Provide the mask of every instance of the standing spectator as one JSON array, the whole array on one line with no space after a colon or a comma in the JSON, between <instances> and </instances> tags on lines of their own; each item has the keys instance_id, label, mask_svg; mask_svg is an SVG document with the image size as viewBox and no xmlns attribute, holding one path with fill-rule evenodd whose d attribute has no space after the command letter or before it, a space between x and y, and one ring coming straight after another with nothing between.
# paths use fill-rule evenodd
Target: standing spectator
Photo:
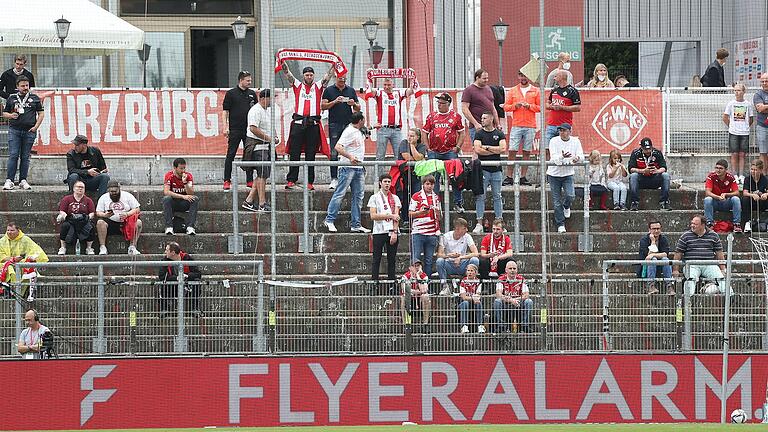
<instances>
[{"instance_id":1,"label":"standing spectator","mask_svg":"<svg viewBox=\"0 0 768 432\"><path fill-rule=\"evenodd\" d=\"M7 100L14 93L16 93L18 77L25 76L28 80L30 87L36 87L34 76L29 70L25 68L27 61L26 55L22 54L17 54L14 58L14 67L11 68L3 72L0 76L0 97Z\"/></svg>"},{"instance_id":2,"label":"standing spectator","mask_svg":"<svg viewBox=\"0 0 768 432\"><path fill-rule=\"evenodd\" d=\"M270 89L262 89L259 94L259 102L248 111L248 128L246 134L246 143L242 159L255 161L270 162L275 154L275 147L280 141L278 137L274 135L272 111L271 106L271 94ZM271 166L263 165L245 171L252 177L255 171L256 177L248 195L242 204L243 209L265 213L272 210L266 202L266 182L271 173ZM254 205L254 199L258 199L258 205Z\"/></svg>"},{"instance_id":3,"label":"standing spectator","mask_svg":"<svg viewBox=\"0 0 768 432\"><path fill-rule=\"evenodd\" d=\"M42 359L42 337L45 333L50 331L47 327L40 323L40 319L37 311L33 309L29 309L24 315L24 320L26 327L20 334L17 345L17 351L22 355L24 359Z\"/></svg>"},{"instance_id":4,"label":"standing spectator","mask_svg":"<svg viewBox=\"0 0 768 432\"><path fill-rule=\"evenodd\" d=\"M407 169L401 169L400 172L403 187L399 191L399 195L402 205L400 230L410 229L408 210L410 201L410 197L421 189L421 183L420 179L413 171L413 167L407 167ZM420 161L426 159L427 152L426 145L421 141L422 131L418 128L412 128L408 130L407 138L400 143L398 154L398 161Z\"/></svg>"},{"instance_id":5,"label":"standing spectator","mask_svg":"<svg viewBox=\"0 0 768 432\"><path fill-rule=\"evenodd\" d=\"M350 228L351 232L370 233L371 231L361 225L361 211L364 194L365 168L359 165L364 158L365 146L365 138L360 130L363 126L365 121L363 114L359 112L354 112L351 117L351 122L343 132L335 147L340 157L340 161L349 165L341 166L339 170L339 183L330 200L324 224L329 232L338 232L334 223L337 217L341 202L348 189L351 188L352 195Z\"/></svg>"},{"instance_id":6,"label":"standing spectator","mask_svg":"<svg viewBox=\"0 0 768 432\"><path fill-rule=\"evenodd\" d=\"M71 193L75 181L82 181L86 186L86 191L96 191L100 197L107 191L107 186L110 180L105 160L99 148L94 146L88 146L88 139L82 135L78 135L72 140L73 149L68 151L66 155L67 159L67 167L68 173L67 182Z\"/></svg>"},{"instance_id":7,"label":"standing spectator","mask_svg":"<svg viewBox=\"0 0 768 432\"><path fill-rule=\"evenodd\" d=\"M487 280L498 275L498 269L505 269L507 262L511 260L513 255L513 250L511 238L504 234L504 220L498 219L493 222L492 228L492 232L484 236L481 242L480 252L479 269L480 276L482 280Z\"/></svg>"},{"instance_id":8,"label":"standing spectator","mask_svg":"<svg viewBox=\"0 0 768 432\"><path fill-rule=\"evenodd\" d=\"M637 211L639 207L639 189L656 189L661 188L661 193L659 201L659 207L663 210L671 210L669 199L669 191L670 177L668 173L665 159L661 151L654 148L650 138L646 137L640 141L640 147L632 151L628 165L629 173L629 185L631 205L630 210Z\"/></svg>"},{"instance_id":9,"label":"standing spectator","mask_svg":"<svg viewBox=\"0 0 768 432\"><path fill-rule=\"evenodd\" d=\"M166 246L162 261L177 262L188 262L183 267L183 272L182 276L184 281L186 305L186 310L191 310L198 319L204 315L200 307L200 303L201 283L202 275L199 267L191 264L194 261L191 255L182 250L180 246L177 242L169 242ZM172 263L169 266L159 268L158 279L161 283L161 297L160 301L161 315L163 318L167 311L172 309L172 305L171 300L177 298L178 290L178 282L179 266Z\"/></svg>"},{"instance_id":10,"label":"standing spectator","mask_svg":"<svg viewBox=\"0 0 768 432\"><path fill-rule=\"evenodd\" d=\"M247 116L249 111L257 102L257 94L250 88L252 84L252 77L249 71L240 71L238 74L238 85L226 92L223 102L224 118L224 132L227 137L228 144L224 167L224 177L223 190L228 191L231 187L232 165L237 153L239 147L241 143L245 146L248 124ZM246 176L247 186L252 187L252 171L247 171Z\"/></svg>"},{"instance_id":11,"label":"standing spectator","mask_svg":"<svg viewBox=\"0 0 768 432\"><path fill-rule=\"evenodd\" d=\"M745 178L745 155L749 150L749 137L752 124L754 120L754 110L753 105L744 100L744 95L747 89L743 84L739 83L734 85L734 89L735 99L731 101L726 105L722 118L728 129L729 138L728 143L731 165L735 173L738 182L743 185Z\"/></svg>"},{"instance_id":12,"label":"standing spectator","mask_svg":"<svg viewBox=\"0 0 768 432\"><path fill-rule=\"evenodd\" d=\"M466 271L466 275L461 281L459 285L459 302L458 307L460 314L461 333L469 333L468 320L468 310L470 306L474 309L475 317L475 323L477 326L477 332L481 334L486 332L483 319L484 314L481 300L482 286L481 280L477 278L478 270L476 264L468 264Z\"/></svg>"},{"instance_id":13,"label":"standing spectator","mask_svg":"<svg viewBox=\"0 0 768 432\"><path fill-rule=\"evenodd\" d=\"M9 154L7 166L7 177L3 189L11 191L14 187L14 179L18 167L19 173L19 186L25 190L32 189L27 180L31 150L44 117L44 108L39 97L30 92L30 80L27 76L22 74L16 80L17 92L8 97L1 117L9 120L8 138Z\"/></svg>"},{"instance_id":14,"label":"standing spectator","mask_svg":"<svg viewBox=\"0 0 768 432\"><path fill-rule=\"evenodd\" d=\"M560 52L557 57L558 63L557 67L550 72L547 77L546 82L546 87L551 89L554 85L556 80L556 75L560 72L564 72L566 75L567 84L573 86L573 76L569 69L570 69L571 65L570 61L571 57L569 53L564 52Z\"/></svg>"},{"instance_id":15,"label":"standing spectator","mask_svg":"<svg viewBox=\"0 0 768 432\"><path fill-rule=\"evenodd\" d=\"M574 165L583 161L584 157L581 143L579 139L570 135L571 125L563 122L558 128L559 136L553 138L550 142L550 161L557 165L548 167L546 172L553 201L554 211L554 220L559 233L566 233L565 220L570 218L572 201L575 197L574 180L575 169Z\"/></svg>"},{"instance_id":16,"label":"standing spectator","mask_svg":"<svg viewBox=\"0 0 768 432\"><path fill-rule=\"evenodd\" d=\"M440 235L440 220L442 216L439 196L434 192L435 182L435 176L427 175L422 178L422 189L412 195L409 205L409 217L412 221L411 232L412 238L411 261L423 260L426 274L431 276L432 272L433 257Z\"/></svg>"},{"instance_id":17,"label":"standing spectator","mask_svg":"<svg viewBox=\"0 0 768 432\"><path fill-rule=\"evenodd\" d=\"M672 268L669 262L670 243L666 235L662 234L662 224L657 220L651 220L648 224L649 232L640 239L639 246L638 259L648 261L648 264L638 265L637 278L646 278L648 281L646 285L649 294L654 294L659 292L655 281L657 274L658 267L660 267L665 281L668 295L675 295L674 282L672 279Z\"/></svg>"},{"instance_id":18,"label":"standing spectator","mask_svg":"<svg viewBox=\"0 0 768 432\"><path fill-rule=\"evenodd\" d=\"M588 83L586 87L591 88L614 88L615 86L613 82L608 78L608 71L606 66L602 63L598 63L595 67L593 73L592 79Z\"/></svg>"},{"instance_id":19,"label":"standing spectator","mask_svg":"<svg viewBox=\"0 0 768 432\"><path fill-rule=\"evenodd\" d=\"M493 116L489 111L482 115L482 129L475 133L473 144L474 151L480 161L485 162L501 162L501 154L507 154L507 144L503 132L493 126ZM503 206L501 190L503 179L503 172L501 166L482 166L482 194L475 196L476 216L477 223L473 232L479 234L483 232L483 217L485 209L485 198L489 183L491 187L495 219L501 219L503 215Z\"/></svg>"},{"instance_id":20,"label":"standing spectator","mask_svg":"<svg viewBox=\"0 0 768 432\"><path fill-rule=\"evenodd\" d=\"M108 192L100 197L96 206L96 216L100 218L96 223L96 227L100 244L99 255L108 255L106 241L108 234L121 235L129 242L127 255L140 255L137 244L142 228L142 222L139 218L140 210L140 204L131 193L122 191L120 185L117 181L111 180L107 188Z\"/></svg>"},{"instance_id":21,"label":"standing spectator","mask_svg":"<svg viewBox=\"0 0 768 432\"><path fill-rule=\"evenodd\" d=\"M377 122L373 125L377 130L377 139L376 160L380 161L386 158L387 142L392 148L393 153L399 160L399 148L402 138L401 134L402 122L402 116L401 109L403 100L411 96L414 92L413 88L401 89L393 89L393 80L390 78L384 78L383 83L383 88L376 90L366 95L366 99L373 97L376 102L376 106Z\"/></svg>"},{"instance_id":22,"label":"standing spectator","mask_svg":"<svg viewBox=\"0 0 768 432\"><path fill-rule=\"evenodd\" d=\"M508 324L514 319L520 326L520 332L529 332L533 330L530 326L530 317L533 306L533 301L529 297L529 289L523 276L518 273L517 263L514 261L508 261L505 267L505 273L499 277L496 287L496 298L493 305L495 320L500 332L509 331Z\"/></svg>"},{"instance_id":23,"label":"standing spectator","mask_svg":"<svg viewBox=\"0 0 768 432\"><path fill-rule=\"evenodd\" d=\"M301 153L305 153L305 161L314 161L316 153L321 145L321 101L323 92L335 68L331 67L319 83L314 81L314 68L307 66L302 70L303 81L297 80L288 68L287 63L282 63L282 69L286 77L291 83L294 95L295 109L292 119L290 130L289 142L287 150L291 161L300 161ZM299 167L289 167L285 189L295 189L298 178ZM308 183L306 187L310 190L314 190L314 166L307 167Z\"/></svg>"},{"instance_id":24,"label":"standing spectator","mask_svg":"<svg viewBox=\"0 0 768 432\"><path fill-rule=\"evenodd\" d=\"M762 160L758 159L751 162L750 171L750 175L744 186L741 200L742 216L741 220L744 228L744 232L752 232L752 227L751 221L753 217L759 221L761 216L768 208L768 179L764 174L764 166Z\"/></svg>"},{"instance_id":25,"label":"standing spectator","mask_svg":"<svg viewBox=\"0 0 768 432\"><path fill-rule=\"evenodd\" d=\"M406 318L407 312L405 302L406 289L410 289L411 303L411 312L417 311L421 311L422 324L425 333L429 333L429 320L431 305L428 289L428 276L422 269L422 262L414 259L409 268L402 277L401 306L401 313L404 322L410 321Z\"/></svg>"},{"instance_id":26,"label":"standing spectator","mask_svg":"<svg viewBox=\"0 0 768 432\"><path fill-rule=\"evenodd\" d=\"M395 281L396 257L397 253L401 202L391 189L392 177L388 174L382 174L379 178L379 191L373 194L369 199L368 205L373 226L372 243L373 248L372 279L378 282L382 252L386 248L387 260L387 274L390 281Z\"/></svg>"},{"instance_id":27,"label":"standing spectator","mask_svg":"<svg viewBox=\"0 0 768 432\"><path fill-rule=\"evenodd\" d=\"M707 260L724 260L723 248L719 236L705 225L704 217L697 215L692 218L690 224L690 230L683 233L677 242L674 257L674 261ZM686 281L684 285L685 293L689 295L694 293L696 283L701 278L716 279L721 293L725 293L726 288L724 279L725 263L720 264L694 265L689 266L690 274L685 275ZM679 273L679 265L675 265L673 276L677 277Z\"/></svg>"},{"instance_id":28,"label":"standing spectator","mask_svg":"<svg viewBox=\"0 0 768 432\"><path fill-rule=\"evenodd\" d=\"M756 92L753 98L753 103L755 107L756 115L756 140L761 159L762 159L764 166L768 166L768 73L763 73L760 77L761 89Z\"/></svg>"},{"instance_id":29,"label":"standing spectator","mask_svg":"<svg viewBox=\"0 0 768 432\"><path fill-rule=\"evenodd\" d=\"M703 87L725 87L726 85L724 75L724 69L723 67L729 55L729 51L724 48L719 48L716 52L716 59L710 64L709 64L700 80Z\"/></svg>"},{"instance_id":30,"label":"standing spectator","mask_svg":"<svg viewBox=\"0 0 768 432\"><path fill-rule=\"evenodd\" d=\"M95 230L93 222L95 215L95 206L91 198L85 195L85 184L81 181L76 181L73 187L73 194L63 197L59 204L59 211L56 221L61 224L60 231L60 247L58 251L58 255L66 255L67 245L75 245L75 243L85 241L87 246L85 251L87 255L95 255L92 245L95 238Z\"/></svg>"},{"instance_id":31,"label":"standing spectator","mask_svg":"<svg viewBox=\"0 0 768 432\"><path fill-rule=\"evenodd\" d=\"M331 161L339 161L338 153L335 147L342 134L350 123L353 112L360 112L360 107L356 92L353 88L346 85L347 75L336 76L335 85L327 87L323 92L320 106L321 110L328 110L328 128L330 136ZM334 190L338 185L338 166L330 166L330 172L331 182L329 186L329 190Z\"/></svg>"},{"instance_id":32,"label":"standing spectator","mask_svg":"<svg viewBox=\"0 0 768 432\"><path fill-rule=\"evenodd\" d=\"M452 294L451 285L448 281L448 275L459 275L464 276L469 265L479 265L478 250L473 238L468 232L469 224L464 218L457 218L454 222L454 230L446 233L440 237L437 253L436 265L442 289L440 294L448 296Z\"/></svg>"},{"instance_id":33,"label":"standing spectator","mask_svg":"<svg viewBox=\"0 0 768 432\"><path fill-rule=\"evenodd\" d=\"M622 157L619 151L614 149L609 152L609 159L606 168L606 176L607 174L606 184L607 188L613 192L613 198L614 210L627 210L626 203L628 188L624 180L628 175L626 168L624 167Z\"/></svg>"},{"instance_id":34,"label":"standing spectator","mask_svg":"<svg viewBox=\"0 0 768 432\"><path fill-rule=\"evenodd\" d=\"M491 113L493 121L492 127L498 127L499 121L494 101L495 101L491 87L488 85L489 75L487 71L483 69L478 69L474 75L474 82L464 89L462 94L461 107L462 113L469 123L469 132L470 140L474 141L476 132L482 128L481 119L482 115L487 112Z\"/></svg>"},{"instance_id":35,"label":"standing spectator","mask_svg":"<svg viewBox=\"0 0 768 432\"><path fill-rule=\"evenodd\" d=\"M573 124L573 113L581 110L581 104L579 92L569 83L567 71L561 71L555 74L555 80L556 86L551 90L545 107L548 111L547 116L547 123L546 134L541 146L542 149L547 149L551 139L559 134L559 127L564 124L568 124L571 128Z\"/></svg>"},{"instance_id":36,"label":"standing spectator","mask_svg":"<svg viewBox=\"0 0 768 432\"><path fill-rule=\"evenodd\" d=\"M509 145L509 160L516 160L518 149L522 148L523 161L529 159L536 133L536 113L540 112L540 89L532 84L524 73L518 72L519 84L511 88L503 105L504 111L512 113ZM509 165L503 185L510 186L514 184L514 167ZM527 186L532 184L525 178L529 167L524 164L520 170L520 185Z\"/></svg>"},{"instance_id":37,"label":"standing spectator","mask_svg":"<svg viewBox=\"0 0 768 432\"><path fill-rule=\"evenodd\" d=\"M588 171L590 182L589 190L591 201L590 199L591 208L596 210L599 201L599 210L608 210L607 204L608 192L606 184L606 173L602 164L601 153L597 150L592 150L588 158L589 162Z\"/></svg>"},{"instance_id":38,"label":"standing spectator","mask_svg":"<svg viewBox=\"0 0 768 432\"><path fill-rule=\"evenodd\" d=\"M741 202L739 198L739 189L735 178L731 173L727 171L728 163L725 159L721 159L716 163L714 171L709 173L706 178L705 183L704 211L706 220L707 228L711 228L714 224L714 211L731 211L733 224L734 226L733 231L737 233L742 232L741 223Z\"/></svg>"},{"instance_id":39,"label":"standing spectator","mask_svg":"<svg viewBox=\"0 0 768 432\"><path fill-rule=\"evenodd\" d=\"M163 210L165 225L165 235L174 235L173 221L174 217L174 212L188 212L186 220L186 234L191 235L196 235L195 224L199 201L198 197L194 193L193 175L186 171L186 161L182 158L176 158L173 162L173 169L166 173L164 177L163 200Z\"/></svg>"},{"instance_id":40,"label":"standing spectator","mask_svg":"<svg viewBox=\"0 0 768 432\"><path fill-rule=\"evenodd\" d=\"M436 96L438 108L437 112L431 112L427 117L422 132L422 139L428 147L428 159L449 160L458 158L465 136L465 130L461 116L451 109L452 97L444 91ZM454 210L460 214L464 212L462 195L460 188L454 188ZM436 175L435 193L439 194L440 188L440 176Z\"/></svg>"}]
</instances>

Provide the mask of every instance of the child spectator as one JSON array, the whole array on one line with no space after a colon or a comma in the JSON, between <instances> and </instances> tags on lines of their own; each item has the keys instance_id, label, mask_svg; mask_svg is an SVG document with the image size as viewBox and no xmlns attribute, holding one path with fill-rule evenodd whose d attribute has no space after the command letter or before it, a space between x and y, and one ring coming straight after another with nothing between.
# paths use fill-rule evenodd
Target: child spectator
<instances>
[{"instance_id":1,"label":"child spectator","mask_svg":"<svg viewBox=\"0 0 768 432\"><path fill-rule=\"evenodd\" d=\"M468 320L468 310L470 307L474 308L475 320L478 333L485 333L486 329L483 323L483 309L481 301L481 296L482 284L478 277L478 267L473 264L468 264L466 271L466 275L460 283L460 294L459 292L460 301L458 307L460 314L461 333L469 333Z\"/></svg>"},{"instance_id":2,"label":"child spectator","mask_svg":"<svg viewBox=\"0 0 768 432\"><path fill-rule=\"evenodd\" d=\"M589 165L588 170L590 178L590 199L594 204L590 207L594 210L598 201L600 210L609 210L606 204L608 196L608 190L606 186L606 173L601 163L601 153L597 150L592 150L589 155Z\"/></svg>"},{"instance_id":3,"label":"child spectator","mask_svg":"<svg viewBox=\"0 0 768 432\"><path fill-rule=\"evenodd\" d=\"M749 139L751 126L754 120L754 108L752 103L745 101L744 97L746 90L744 84L739 83L734 85L734 89L735 99L730 101L726 106L722 116L723 121L728 128L728 146L730 154L730 163L732 171L739 185L743 185L746 176L745 165L745 155L749 150Z\"/></svg>"},{"instance_id":4,"label":"child spectator","mask_svg":"<svg viewBox=\"0 0 768 432\"><path fill-rule=\"evenodd\" d=\"M613 192L613 198L614 210L627 210L626 201L628 188L624 180L629 175L623 163L622 157L618 150L610 150L608 163L606 166L606 187Z\"/></svg>"}]
</instances>

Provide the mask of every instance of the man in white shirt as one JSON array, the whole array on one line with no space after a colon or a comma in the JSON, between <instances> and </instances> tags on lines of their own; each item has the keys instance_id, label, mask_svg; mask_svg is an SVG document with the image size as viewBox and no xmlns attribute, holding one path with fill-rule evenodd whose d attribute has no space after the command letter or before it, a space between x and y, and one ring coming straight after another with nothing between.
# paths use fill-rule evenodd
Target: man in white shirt
<instances>
[{"instance_id":1,"label":"man in white shirt","mask_svg":"<svg viewBox=\"0 0 768 432\"><path fill-rule=\"evenodd\" d=\"M274 145L279 144L279 138L273 135L271 101L270 89L263 89L259 94L259 102L250 109L247 116L248 127L247 128L243 160L254 161L270 161L274 152ZM271 167L265 165L252 168L256 175L251 190L242 205L244 209L257 212L267 212L271 210L266 201L266 180L270 177ZM254 199L258 197L258 205L254 205Z\"/></svg>"},{"instance_id":2,"label":"man in white shirt","mask_svg":"<svg viewBox=\"0 0 768 432\"><path fill-rule=\"evenodd\" d=\"M570 218L571 208L571 203L575 196L574 182L573 178L575 173L574 165L584 161L583 150L579 139L570 135L572 125L564 123L557 127L559 135L551 139L549 147L549 162L553 162L557 166L549 166L546 172L553 201L555 223L559 233L565 233L565 219Z\"/></svg>"},{"instance_id":3,"label":"man in white shirt","mask_svg":"<svg viewBox=\"0 0 768 432\"><path fill-rule=\"evenodd\" d=\"M454 230L446 233L440 237L437 253L436 265L442 288L441 295L452 295L451 285L447 281L448 275L460 275L463 277L469 264L473 264L479 267L478 251L477 247L472 237L468 232L469 224L464 218L457 218L454 222Z\"/></svg>"},{"instance_id":4,"label":"man in white shirt","mask_svg":"<svg viewBox=\"0 0 768 432\"><path fill-rule=\"evenodd\" d=\"M364 192L365 170L360 164L364 158L365 146L365 138L360 130L364 123L364 115L360 112L354 112L351 118L351 122L344 131L336 144L335 148L339 155L339 161L350 165L340 166L338 174L338 186L334 191L328 206L327 214L324 224L330 233L338 231L334 223L337 217L341 202L348 188L352 188L351 219L350 224L352 232L367 233L372 232L361 225L360 217Z\"/></svg>"},{"instance_id":5,"label":"man in white shirt","mask_svg":"<svg viewBox=\"0 0 768 432\"><path fill-rule=\"evenodd\" d=\"M120 184L112 179L108 184L106 193L99 198L96 208L96 216L99 218L96 225L100 246L99 255L107 255L106 239L108 234L121 235L129 240L128 255L140 255L136 246L142 230L142 222L139 218L140 205L136 198L128 192L121 191Z\"/></svg>"}]
</instances>

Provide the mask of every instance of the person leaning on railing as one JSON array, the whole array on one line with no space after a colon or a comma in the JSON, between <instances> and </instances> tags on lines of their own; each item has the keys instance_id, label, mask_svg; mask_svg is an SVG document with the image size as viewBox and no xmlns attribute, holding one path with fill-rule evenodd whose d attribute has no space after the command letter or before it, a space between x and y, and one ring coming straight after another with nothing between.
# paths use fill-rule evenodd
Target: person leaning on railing
<instances>
[{"instance_id":1,"label":"person leaning on railing","mask_svg":"<svg viewBox=\"0 0 768 432\"><path fill-rule=\"evenodd\" d=\"M178 288L178 275L179 267L176 263L181 261L186 263L183 268L183 276L188 308L199 318L203 316L203 312L200 308L199 300L201 288L200 282L202 278L202 274L198 267L191 264L193 257L181 249L180 245L176 242L169 242L166 246L163 261L170 261L169 265L164 267L160 267L158 274L158 279L161 283L161 291L160 306L162 314L172 309L170 300L177 298Z\"/></svg>"}]
</instances>

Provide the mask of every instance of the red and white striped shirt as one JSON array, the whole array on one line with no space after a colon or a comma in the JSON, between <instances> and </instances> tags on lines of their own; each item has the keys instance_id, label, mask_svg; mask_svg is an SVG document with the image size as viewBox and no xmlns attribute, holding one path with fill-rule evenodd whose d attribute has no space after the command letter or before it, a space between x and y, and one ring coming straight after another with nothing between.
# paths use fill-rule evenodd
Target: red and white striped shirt
<instances>
[{"instance_id":1,"label":"red and white striped shirt","mask_svg":"<svg viewBox=\"0 0 768 432\"><path fill-rule=\"evenodd\" d=\"M402 102L405 97L405 90L395 89L390 93L385 92L383 89L378 89L374 97L376 101L376 111L380 126L390 126L401 127L402 123L401 112Z\"/></svg>"},{"instance_id":2,"label":"red and white striped shirt","mask_svg":"<svg viewBox=\"0 0 768 432\"><path fill-rule=\"evenodd\" d=\"M412 222L411 234L435 235L440 235L439 220L433 207L440 207L440 200L438 195L433 192L428 195L422 190L414 194L411 199L409 206L409 211L419 212L425 210L430 210L425 216L419 217L415 217Z\"/></svg>"},{"instance_id":3,"label":"red and white striped shirt","mask_svg":"<svg viewBox=\"0 0 768 432\"><path fill-rule=\"evenodd\" d=\"M473 280L470 280L466 277L462 279L459 286L461 294L467 294L471 295L476 294L481 294L482 289L482 285L481 281L477 279Z\"/></svg>"},{"instance_id":4,"label":"red and white striped shirt","mask_svg":"<svg viewBox=\"0 0 768 432\"><path fill-rule=\"evenodd\" d=\"M513 279L509 279L506 273L499 277L497 285L497 290L501 289L503 295L517 298L522 296L523 292L528 294L529 290L524 278L518 273Z\"/></svg>"},{"instance_id":5,"label":"red and white striped shirt","mask_svg":"<svg viewBox=\"0 0 768 432\"><path fill-rule=\"evenodd\" d=\"M293 88L295 99L295 113L302 116L320 116L321 112L320 106L324 87L321 82L315 82L308 86L303 82L296 79L293 84Z\"/></svg>"}]
</instances>

